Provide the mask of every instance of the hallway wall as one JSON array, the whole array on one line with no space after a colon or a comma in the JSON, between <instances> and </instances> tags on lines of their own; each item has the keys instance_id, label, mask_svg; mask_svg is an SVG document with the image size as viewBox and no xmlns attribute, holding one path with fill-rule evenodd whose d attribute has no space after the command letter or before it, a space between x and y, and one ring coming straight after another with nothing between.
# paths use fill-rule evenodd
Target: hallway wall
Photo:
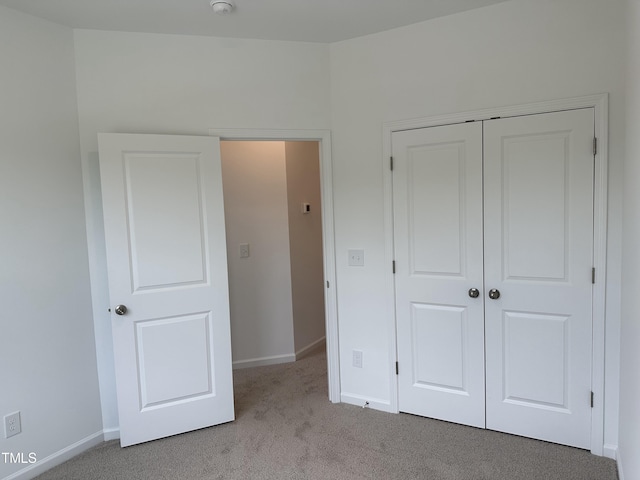
<instances>
[{"instance_id":1,"label":"hallway wall","mask_svg":"<svg viewBox=\"0 0 640 480\"><path fill-rule=\"evenodd\" d=\"M234 367L292 361L294 341L288 216L287 209L287 187L284 142L236 141L222 141L221 145L230 300L232 350ZM240 243L248 243L250 256L246 258L240 258Z\"/></svg>"},{"instance_id":2,"label":"hallway wall","mask_svg":"<svg viewBox=\"0 0 640 480\"><path fill-rule=\"evenodd\" d=\"M323 258L321 200L320 185L321 181L319 161L319 142L286 141L285 145L289 235L291 266L291 274L294 332L294 351L299 355L325 337L325 323ZM310 203L310 212L304 215L302 211L302 203Z\"/></svg>"}]
</instances>

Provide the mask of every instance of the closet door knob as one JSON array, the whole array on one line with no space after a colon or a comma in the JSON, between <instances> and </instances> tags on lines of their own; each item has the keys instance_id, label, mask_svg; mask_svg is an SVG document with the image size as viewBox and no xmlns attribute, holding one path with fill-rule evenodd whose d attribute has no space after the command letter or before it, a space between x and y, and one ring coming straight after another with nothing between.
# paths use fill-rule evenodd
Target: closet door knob
<instances>
[{"instance_id":1,"label":"closet door knob","mask_svg":"<svg viewBox=\"0 0 640 480\"><path fill-rule=\"evenodd\" d=\"M127 307L124 305L117 305L115 308L115 313L118 315L125 315L127 312Z\"/></svg>"},{"instance_id":2,"label":"closet door knob","mask_svg":"<svg viewBox=\"0 0 640 480\"><path fill-rule=\"evenodd\" d=\"M489 298L495 300L499 298L500 296L500 291L496 289L491 289L489 292Z\"/></svg>"},{"instance_id":3,"label":"closet door knob","mask_svg":"<svg viewBox=\"0 0 640 480\"><path fill-rule=\"evenodd\" d=\"M479 290L476 288L472 288L468 290L469 297L474 298L478 298L480 294Z\"/></svg>"}]
</instances>

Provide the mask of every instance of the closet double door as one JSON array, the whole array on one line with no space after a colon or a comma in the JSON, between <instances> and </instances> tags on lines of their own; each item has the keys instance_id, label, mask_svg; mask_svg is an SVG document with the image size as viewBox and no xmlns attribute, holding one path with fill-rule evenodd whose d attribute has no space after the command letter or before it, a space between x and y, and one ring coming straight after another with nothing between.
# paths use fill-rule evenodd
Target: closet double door
<instances>
[{"instance_id":1,"label":"closet double door","mask_svg":"<svg viewBox=\"0 0 640 480\"><path fill-rule=\"evenodd\" d=\"M594 130L594 112L592 108L416 129L392 133L393 196L399 411L590 449L591 401Z\"/></svg>"}]
</instances>

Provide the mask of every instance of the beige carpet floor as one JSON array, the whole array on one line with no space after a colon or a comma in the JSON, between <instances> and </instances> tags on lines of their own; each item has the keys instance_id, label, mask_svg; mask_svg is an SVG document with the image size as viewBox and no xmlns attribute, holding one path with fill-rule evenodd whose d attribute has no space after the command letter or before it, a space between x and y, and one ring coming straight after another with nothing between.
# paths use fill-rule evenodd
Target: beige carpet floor
<instances>
[{"instance_id":1,"label":"beige carpet floor","mask_svg":"<svg viewBox=\"0 0 640 480\"><path fill-rule=\"evenodd\" d=\"M344 404L332 404L328 401L325 354L320 352L295 363L234 371L236 422L122 449L117 441L106 442L39 476L39 480L176 479L195 480L250 479L369 479L493 480L617 480L615 462L578 449L404 414L395 415Z\"/></svg>"}]
</instances>

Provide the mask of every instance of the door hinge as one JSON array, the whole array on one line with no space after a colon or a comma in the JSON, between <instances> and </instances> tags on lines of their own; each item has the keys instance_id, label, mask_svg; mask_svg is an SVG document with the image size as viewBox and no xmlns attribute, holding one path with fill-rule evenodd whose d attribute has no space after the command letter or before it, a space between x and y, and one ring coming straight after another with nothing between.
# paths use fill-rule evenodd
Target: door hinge
<instances>
[{"instance_id":1,"label":"door hinge","mask_svg":"<svg viewBox=\"0 0 640 480\"><path fill-rule=\"evenodd\" d=\"M394 259L392 262L392 273L395 274L396 272L396 263Z\"/></svg>"},{"instance_id":2,"label":"door hinge","mask_svg":"<svg viewBox=\"0 0 640 480\"><path fill-rule=\"evenodd\" d=\"M593 142L593 155L595 156L597 153L597 139L598 138L594 137Z\"/></svg>"},{"instance_id":3,"label":"door hinge","mask_svg":"<svg viewBox=\"0 0 640 480\"><path fill-rule=\"evenodd\" d=\"M394 167L393 157L391 155L390 160L390 170L393 171Z\"/></svg>"},{"instance_id":4,"label":"door hinge","mask_svg":"<svg viewBox=\"0 0 640 480\"><path fill-rule=\"evenodd\" d=\"M326 281L326 288L328 289L330 288L330 284L329 281Z\"/></svg>"},{"instance_id":5,"label":"door hinge","mask_svg":"<svg viewBox=\"0 0 640 480\"><path fill-rule=\"evenodd\" d=\"M590 398L590 405L592 409L594 406L594 393L595 392L591 391Z\"/></svg>"},{"instance_id":6,"label":"door hinge","mask_svg":"<svg viewBox=\"0 0 640 480\"><path fill-rule=\"evenodd\" d=\"M596 270L594 266L592 269L591 277L592 283L593 284L595 284L595 280Z\"/></svg>"},{"instance_id":7,"label":"door hinge","mask_svg":"<svg viewBox=\"0 0 640 480\"><path fill-rule=\"evenodd\" d=\"M396 375L400 374L399 373L399 365L397 361L395 363Z\"/></svg>"}]
</instances>

